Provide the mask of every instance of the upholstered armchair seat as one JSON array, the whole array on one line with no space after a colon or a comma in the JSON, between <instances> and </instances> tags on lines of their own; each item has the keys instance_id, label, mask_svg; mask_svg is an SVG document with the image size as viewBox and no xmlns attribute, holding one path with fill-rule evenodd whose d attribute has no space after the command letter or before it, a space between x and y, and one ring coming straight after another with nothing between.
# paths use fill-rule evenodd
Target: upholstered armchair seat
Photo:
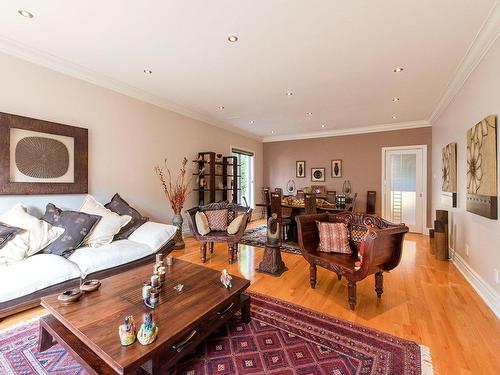
<instances>
[{"instance_id":1,"label":"upholstered armchair seat","mask_svg":"<svg viewBox=\"0 0 500 375\"><path fill-rule=\"evenodd\" d=\"M193 235L200 243L201 261L205 264L207 257L207 243L211 254L213 254L214 248L214 243L228 243L228 259L230 264L233 263L238 251L238 244L243 236L247 226L251 219L252 212L252 208L230 203L222 202L220 203L213 203L192 208L187 211L189 215L189 223L190 229ZM200 234L196 226L195 216L197 212L212 211L214 210L228 210L228 224L239 215L243 215L244 217L236 234L229 234L225 231L211 231L205 235Z\"/></svg>"}]
</instances>

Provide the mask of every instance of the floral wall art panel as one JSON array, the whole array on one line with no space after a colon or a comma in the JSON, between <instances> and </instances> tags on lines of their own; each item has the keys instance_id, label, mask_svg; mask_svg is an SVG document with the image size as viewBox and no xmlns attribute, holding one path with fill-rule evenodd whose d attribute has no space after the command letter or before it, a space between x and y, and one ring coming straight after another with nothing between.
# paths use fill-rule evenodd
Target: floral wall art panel
<instances>
[{"instance_id":1,"label":"floral wall art panel","mask_svg":"<svg viewBox=\"0 0 500 375\"><path fill-rule=\"evenodd\" d=\"M497 206L497 173L496 116L490 115L467 131L467 196L466 205L467 211L492 219L498 219Z\"/></svg>"},{"instance_id":2,"label":"floral wall art panel","mask_svg":"<svg viewBox=\"0 0 500 375\"><path fill-rule=\"evenodd\" d=\"M457 143L450 143L442 149L442 202L453 207L457 207Z\"/></svg>"}]
</instances>

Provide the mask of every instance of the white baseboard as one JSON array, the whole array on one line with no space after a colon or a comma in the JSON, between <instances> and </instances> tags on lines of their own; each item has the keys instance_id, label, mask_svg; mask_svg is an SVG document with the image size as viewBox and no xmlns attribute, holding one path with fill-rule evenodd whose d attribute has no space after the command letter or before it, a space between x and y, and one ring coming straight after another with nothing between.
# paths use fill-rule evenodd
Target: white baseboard
<instances>
[{"instance_id":1,"label":"white baseboard","mask_svg":"<svg viewBox=\"0 0 500 375\"><path fill-rule=\"evenodd\" d=\"M488 284L484 280L480 275L476 273L464 259L456 252L450 248L450 257L452 262L487 305L494 313L499 320L500 318L500 295Z\"/></svg>"}]
</instances>

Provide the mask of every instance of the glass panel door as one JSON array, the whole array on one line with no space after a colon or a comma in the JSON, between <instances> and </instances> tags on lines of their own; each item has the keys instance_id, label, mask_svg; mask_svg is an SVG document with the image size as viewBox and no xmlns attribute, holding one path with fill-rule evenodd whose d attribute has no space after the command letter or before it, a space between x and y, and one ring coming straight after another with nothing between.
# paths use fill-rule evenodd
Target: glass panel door
<instances>
[{"instance_id":1,"label":"glass panel door","mask_svg":"<svg viewBox=\"0 0 500 375\"><path fill-rule=\"evenodd\" d=\"M254 201L253 187L254 181L254 157L233 151L232 155L237 157L238 163L240 166L239 171L241 177L240 178L241 185L238 191L238 203L243 205L247 204L248 206L253 207Z\"/></svg>"}]
</instances>

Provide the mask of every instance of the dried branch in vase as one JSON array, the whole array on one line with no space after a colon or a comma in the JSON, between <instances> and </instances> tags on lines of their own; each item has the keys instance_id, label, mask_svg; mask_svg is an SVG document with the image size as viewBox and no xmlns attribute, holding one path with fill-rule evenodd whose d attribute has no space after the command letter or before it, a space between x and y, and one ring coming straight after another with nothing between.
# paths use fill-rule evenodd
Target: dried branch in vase
<instances>
[{"instance_id":1,"label":"dried branch in vase","mask_svg":"<svg viewBox=\"0 0 500 375\"><path fill-rule=\"evenodd\" d=\"M188 161L184 156L180 170L174 182L172 180L172 175L167 163L167 159L164 160L164 167L157 165L154 168L155 172L160 180L165 194L173 210L176 215L180 214L186 200L187 196L191 193L191 189L189 187L191 181L186 176L186 165Z\"/></svg>"}]
</instances>

